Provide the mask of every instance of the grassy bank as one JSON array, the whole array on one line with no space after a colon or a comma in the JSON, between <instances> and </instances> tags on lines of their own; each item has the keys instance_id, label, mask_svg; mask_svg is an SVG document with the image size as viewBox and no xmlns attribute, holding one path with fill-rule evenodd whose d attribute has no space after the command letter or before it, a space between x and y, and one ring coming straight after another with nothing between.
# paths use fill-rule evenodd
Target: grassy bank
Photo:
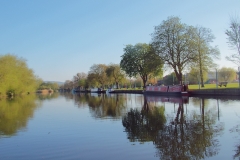
<instances>
[{"instance_id":1,"label":"grassy bank","mask_svg":"<svg viewBox=\"0 0 240 160\"><path fill-rule=\"evenodd\" d=\"M233 88L239 88L239 84L237 83L228 83L226 87L225 86L219 87L221 86L216 86L216 84L205 84L204 87L201 87L201 84L199 88L199 85L197 84L193 85L189 85L188 88L191 89L214 89L218 88L218 89Z\"/></svg>"}]
</instances>

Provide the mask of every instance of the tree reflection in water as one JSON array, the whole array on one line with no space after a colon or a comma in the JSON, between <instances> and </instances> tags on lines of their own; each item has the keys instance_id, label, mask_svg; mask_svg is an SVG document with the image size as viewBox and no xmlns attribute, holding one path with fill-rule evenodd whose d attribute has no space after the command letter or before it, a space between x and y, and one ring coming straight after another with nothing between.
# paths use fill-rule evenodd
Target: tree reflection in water
<instances>
[{"instance_id":1,"label":"tree reflection in water","mask_svg":"<svg viewBox=\"0 0 240 160\"><path fill-rule=\"evenodd\" d=\"M59 94L58 92L53 92L55 93L37 93L37 95L38 99L43 100L49 100L53 99L58 98Z\"/></svg>"},{"instance_id":2,"label":"tree reflection in water","mask_svg":"<svg viewBox=\"0 0 240 160\"><path fill-rule=\"evenodd\" d=\"M144 104L142 108L142 110L134 109L130 109L130 110L122 119L122 123L125 128L126 133L128 134L128 138L131 142L140 141L140 142L153 141L157 138L159 130L162 130L166 121L166 119L164 115L164 107L162 106L159 107L153 106L147 103L146 98L144 98Z\"/></svg>"},{"instance_id":3,"label":"tree reflection in water","mask_svg":"<svg viewBox=\"0 0 240 160\"><path fill-rule=\"evenodd\" d=\"M88 93L84 94L75 94L70 97L70 94L68 98L74 99L74 103L79 107L89 107L91 115L96 118L103 118L120 119L125 112L126 114L126 108L125 103L126 95L113 94L113 95L102 94L92 93Z\"/></svg>"},{"instance_id":4,"label":"tree reflection in water","mask_svg":"<svg viewBox=\"0 0 240 160\"><path fill-rule=\"evenodd\" d=\"M145 97L144 100L144 104L141 111L135 110L137 109L132 109L122 118L122 122L129 139L131 142L138 141L143 142L152 140L157 149L157 155L162 159L204 159L218 154L219 147L219 143L217 137L223 130L222 124L217 124L216 126L217 113L210 109L206 109L205 104L205 99L200 99L200 106L201 110L200 115L194 111L185 115L184 110L183 103L179 103L178 106L177 112L174 118L169 116L165 117L164 112L163 106L150 106Z\"/></svg>"},{"instance_id":5,"label":"tree reflection in water","mask_svg":"<svg viewBox=\"0 0 240 160\"><path fill-rule=\"evenodd\" d=\"M15 135L18 131L24 129L27 125L29 119L33 117L34 112L37 107L41 105L41 102L36 101L36 95L34 94L29 94L31 95L26 95L22 97L15 97L12 99L1 99L0 102L0 138L3 136L11 136Z\"/></svg>"},{"instance_id":6,"label":"tree reflection in water","mask_svg":"<svg viewBox=\"0 0 240 160\"><path fill-rule=\"evenodd\" d=\"M239 158L240 160L240 146L239 141L238 143L235 147L235 154L233 155L233 159ZM234 133L240 134L240 125L238 125L234 126L234 127L230 129L231 134L232 133L236 132Z\"/></svg>"}]
</instances>

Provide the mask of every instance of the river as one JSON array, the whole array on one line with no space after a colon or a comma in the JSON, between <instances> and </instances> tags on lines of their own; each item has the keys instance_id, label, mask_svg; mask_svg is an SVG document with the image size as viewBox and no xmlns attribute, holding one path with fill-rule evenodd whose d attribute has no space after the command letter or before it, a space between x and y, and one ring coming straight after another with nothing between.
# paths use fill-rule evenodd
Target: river
<instances>
[{"instance_id":1,"label":"river","mask_svg":"<svg viewBox=\"0 0 240 160\"><path fill-rule=\"evenodd\" d=\"M27 160L54 159L111 160L134 159L138 160L155 159L217 159L240 159L240 97L188 97L181 98L173 97L163 97L145 96L141 94L83 94L61 93L43 95L30 95L8 99L0 99L0 160Z\"/></svg>"}]
</instances>

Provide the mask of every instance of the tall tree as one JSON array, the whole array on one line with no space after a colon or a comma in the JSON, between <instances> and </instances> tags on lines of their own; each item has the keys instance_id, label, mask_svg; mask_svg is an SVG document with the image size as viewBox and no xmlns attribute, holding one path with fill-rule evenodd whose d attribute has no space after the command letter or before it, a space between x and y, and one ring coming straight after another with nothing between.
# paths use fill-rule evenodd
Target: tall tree
<instances>
[{"instance_id":1,"label":"tall tree","mask_svg":"<svg viewBox=\"0 0 240 160\"><path fill-rule=\"evenodd\" d=\"M199 71L199 66L197 65L192 67L187 75L187 80L190 82L188 83L195 84L200 84L201 80ZM208 77L207 76L208 72L204 70L206 69L204 67L202 74L202 81L204 82L206 81Z\"/></svg>"},{"instance_id":2,"label":"tall tree","mask_svg":"<svg viewBox=\"0 0 240 160\"><path fill-rule=\"evenodd\" d=\"M227 60L231 61L239 66L240 66L240 21L238 17L232 17L230 21L230 29L226 30L225 33L227 36L229 46L233 49L236 49L237 51L237 53L235 54L231 54L231 55L226 57Z\"/></svg>"},{"instance_id":3,"label":"tall tree","mask_svg":"<svg viewBox=\"0 0 240 160\"><path fill-rule=\"evenodd\" d=\"M196 27L195 34L196 32L195 43L196 51L198 56L198 60L194 64L194 66L197 66L198 70L199 70L201 86L204 87L204 72L208 72L208 70L213 68L217 65L213 62L213 58L217 58L218 59L220 54L219 50L217 46L213 47L209 44L212 42L213 42L214 36L211 32L211 30L203 27Z\"/></svg>"},{"instance_id":4,"label":"tall tree","mask_svg":"<svg viewBox=\"0 0 240 160\"><path fill-rule=\"evenodd\" d=\"M168 19L164 21L158 26L156 26L154 31L152 34L152 44L157 53L162 61L173 69L179 82L182 83L183 70L189 65L197 60L197 55L194 47L194 43L195 31L194 27L181 23L180 18L176 17L169 17Z\"/></svg>"},{"instance_id":5,"label":"tall tree","mask_svg":"<svg viewBox=\"0 0 240 160\"><path fill-rule=\"evenodd\" d=\"M119 83L123 80L125 76L122 70L121 69L119 64L111 64L107 67L106 72L107 75L111 80L112 78L118 90L119 86Z\"/></svg>"},{"instance_id":6,"label":"tall tree","mask_svg":"<svg viewBox=\"0 0 240 160\"><path fill-rule=\"evenodd\" d=\"M91 75L94 80L99 84L100 84L100 87L105 87L106 82L107 84L107 79L106 70L107 66L104 64L95 64L90 67L89 75Z\"/></svg>"},{"instance_id":7,"label":"tall tree","mask_svg":"<svg viewBox=\"0 0 240 160\"><path fill-rule=\"evenodd\" d=\"M124 54L121 56L122 58L120 62L120 66L122 70L124 70L129 77L135 77L139 74L142 79L144 88L146 87L146 83L150 75L157 75L162 74L162 70L163 64L159 56L156 55L154 50L151 45L149 45L145 43L139 43L135 45L127 45L124 49Z\"/></svg>"},{"instance_id":8,"label":"tall tree","mask_svg":"<svg viewBox=\"0 0 240 160\"><path fill-rule=\"evenodd\" d=\"M87 74L83 72L79 73L77 73L77 74L73 76L73 80L72 80L74 84L74 87L79 87L81 82L81 85L83 81L87 78Z\"/></svg>"},{"instance_id":9,"label":"tall tree","mask_svg":"<svg viewBox=\"0 0 240 160\"><path fill-rule=\"evenodd\" d=\"M73 81L70 80L66 80L64 83L63 88L67 90L69 90L73 89L74 85L73 87Z\"/></svg>"}]
</instances>

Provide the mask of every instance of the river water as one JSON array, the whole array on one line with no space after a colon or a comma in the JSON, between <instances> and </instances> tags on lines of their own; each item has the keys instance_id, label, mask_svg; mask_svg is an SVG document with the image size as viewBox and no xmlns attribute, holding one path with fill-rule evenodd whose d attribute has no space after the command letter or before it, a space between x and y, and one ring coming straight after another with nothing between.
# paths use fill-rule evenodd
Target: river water
<instances>
[{"instance_id":1,"label":"river water","mask_svg":"<svg viewBox=\"0 0 240 160\"><path fill-rule=\"evenodd\" d=\"M83 94L61 93L56 93L47 95L30 95L7 100L3 99L0 100L0 160L21 160L54 159L111 160L134 159L138 160L155 159L181 159L185 160L190 159L240 159L240 97L222 97L218 98L214 97L192 97L186 98L145 96L140 94Z\"/></svg>"}]
</instances>

